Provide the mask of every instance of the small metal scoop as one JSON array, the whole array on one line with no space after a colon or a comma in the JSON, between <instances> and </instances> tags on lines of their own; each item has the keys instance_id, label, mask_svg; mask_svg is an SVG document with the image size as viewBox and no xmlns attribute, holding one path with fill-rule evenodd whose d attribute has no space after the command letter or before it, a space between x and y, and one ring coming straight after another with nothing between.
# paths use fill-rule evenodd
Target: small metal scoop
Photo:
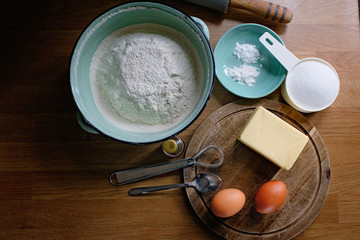
<instances>
[{"instance_id":1,"label":"small metal scoop","mask_svg":"<svg viewBox=\"0 0 360 240\"><path fill-rule=\"evenodd\" d=\"M192 182L179 184L166 185L147 187L134 188L129 191L129 194L133 196L146 194L152 192L171 189L178 188L190 187L194 187L198 192L205 193L210 192L215 190L220 186L221 182L221 181L220 177L214 174L210 173L200 173L196 175Z\"/></svg>"},{"instance_id":2,"label":"small metal scoop","mask_svg":"<svg viewBox=\"0 0 360 240\"><path fill-rule=\"evenodd\" d=\"M117 186L123 185L129 183L141 180L161 174L178 169L187 167L195 165L195 166L199 166L213 168L219 167L223 163L224 157L223 151L218 146L214 145L209 145L198 152L198 153L191 157L164 163L156 164L127 170L114 172L109 176L109 180L112 185ZM215 163L207 163L199 161L198 162L198 158L211 149L212 149L218 152L219 157Z\"/></svg>"}]
</instances>

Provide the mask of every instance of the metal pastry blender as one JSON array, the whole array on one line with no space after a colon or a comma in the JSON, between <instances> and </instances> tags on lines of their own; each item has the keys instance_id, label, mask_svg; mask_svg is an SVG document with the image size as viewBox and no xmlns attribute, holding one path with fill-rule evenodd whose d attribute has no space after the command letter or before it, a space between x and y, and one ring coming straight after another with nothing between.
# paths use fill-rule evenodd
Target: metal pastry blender
<instances>
[{"instance_id":1,"label":"metal pastry blender","mask_svg":"<svg viewBox=\"0 0 360 240\"><path fill-rule=\"evenodd\" d=\"M205 147L192 157L182 159L169 162L161 163L142 167L126 170L113 172L109 177L110 183L115 186L118 186L137 181L158 175L171 171L178 169L187 167L195 165L195 166L199 166L211 168L215 168L220 166L223 163L224 157L223 151L218 146L214 145L210 145ZM219 157L215 163L206 163L198 160L198 158L204 154L211 149L215 150L219 156Z\"/></svg>"}]
</instances>

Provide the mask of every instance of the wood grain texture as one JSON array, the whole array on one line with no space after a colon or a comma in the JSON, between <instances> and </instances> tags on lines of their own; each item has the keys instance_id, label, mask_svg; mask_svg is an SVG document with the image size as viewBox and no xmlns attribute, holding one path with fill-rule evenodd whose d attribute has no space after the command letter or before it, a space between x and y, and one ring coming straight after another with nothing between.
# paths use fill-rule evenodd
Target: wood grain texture
<instances>
[{"instance_id":1,"label":"wood grain texture","mask_svg":"<svg viewBox=\"0 0 360 240\"><path fill-rule=\"evenodd\" d=\"M128 196L128 190L133 187L177 183L183 182L182 171L177 171L140 182L118 187L112 187L106 178L113 171L173 160L161 153L160 144L134 146L115 142L101 135L92 135L83 131L76 122L77 111L70 89L68 69L73 47L84 28L96 17L105 11L128 1L120 0L115 1L75 0L47 1L42 0L24 1L2 0L0 4L2 10L0 17L0 127L0 239L195 239L222 239L204 225L191 206L184 190L173 190L136 198ZM335 103L327 110L304 115L319 132L326 146L331 163L331 179L328 197L319 215L309 227L294 239L298 240L339 239L356 240L360 234L360 150L360 67L360 35L358 2L353 0L318 0L314 1L278 0L271 2L290 8L294 14L291 23L278 25L246 11L230 8L226 15L182 1L174 0L157 0L189 14L203 19L210 29L210 42L213 49L221 36L229 29L243 23L257 23L265 25L275 31L284 41L288 49L300 58L315 56L325 59L335 67L341 79L341 91ZM210 100L200 117L180 135L187 147L198 126L212 113L221 107L240 98L230 93L216 80ZM278 90L265 98L283 102Z\"/></svg>"},{"instance_id":2,"label":"wood grain texture","mask_svg":"<svg viewBox=\"0 0 360 240\"><path fill-rule=\"evenodd\" d=\"M186 182L190 181L200 172L213 172L222 178L222 184L218 191L228 188L236 188L242 190L247 198L244 208L235 216L228 218L216 218L209 209L211 200L217 191L205 194L200 194L193 189L187 189L187 194L194 209L202 221L212 230L227 239L290 239L302 232L316 217L324 204L328 191L330 180L330 161L324 144L316 128L303 116L289 107L276 101L264 100L240 100L226 105L214 112L201 124L192 137L186 152L186 157L190 157L206 146L214 144L222 148L225 153L224 163L220 168L214 169L195 167L191 167L184 170L184 178ZM237 140L238 134L247 121L251 114L257 106L263 106L283 120L307 135L310 139L292 168L288 171L281 169L260 156ZM265 215L257 213L254 207L254 195L261 185L270 180L281 180L286 184L288 191L287 199L282 207L273 214ZM199 161L207 161L200 157Z\"/></svg>"}]
</instances>

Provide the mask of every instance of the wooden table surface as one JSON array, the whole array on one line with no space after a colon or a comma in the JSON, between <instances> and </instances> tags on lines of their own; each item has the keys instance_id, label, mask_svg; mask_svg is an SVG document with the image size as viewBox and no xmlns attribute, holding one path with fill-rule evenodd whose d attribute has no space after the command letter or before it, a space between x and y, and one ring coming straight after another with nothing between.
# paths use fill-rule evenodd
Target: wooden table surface
<instances>
[{"instance_id":1,"label":"wooden table surface","mask_svg":"<svg viewBox=\"0 0 360 240\"><path fill-rule=\"evenodd\" d=\"M114 170L130 168L172 160L161 152L160 143L142 146L129 145L113 141L102 135L92 135L82 130L76 121L77 110L71 95L68 72L72 50L83 29L97 16L110 8L127 1L113 1L75 0L51 1L36 0L32 1L1 1L0 54L0 239L220 239L199 220L190 205L183 189L167 191L149 196L135 197L128 196L128 190L135 186L166 184L183 182L181 170L139 182L119 187L113 187L106 178ZM354 0L302 0L273 1L289 7L294 13L293 21L286 25L277 25L258 18L248 12L231 10L225 15L182 1L161 1L181 10L189 15L203 19L209 25L212 48L227 30L239 24L252 22L266 25L280 35L289 50L300 58L315 56L330 62L338 72L341 80L341 90L335 104L323 111L305 115L320 133L326 145L330 157L331 177L329 193L323 209L315 220L297 239L359 239L360 233L360 37L358 1ZM211 99L202 114L190 127L179 135L188 144L197 127L216 109L240 98L226 91L216 79ZM278 89L266 98L283 102Z\"/></svg>"}]
</instances>

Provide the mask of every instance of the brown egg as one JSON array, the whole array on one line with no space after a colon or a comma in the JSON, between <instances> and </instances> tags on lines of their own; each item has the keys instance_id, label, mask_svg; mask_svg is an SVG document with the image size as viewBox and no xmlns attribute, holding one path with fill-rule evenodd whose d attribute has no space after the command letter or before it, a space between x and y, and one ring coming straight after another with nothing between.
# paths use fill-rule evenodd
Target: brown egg
<instances>
[{"instance_id":1,"label":"brown egg","mask_svg":"<svg viewBox=\"0 0 360 240\"><path fill-rule=\"evenodd\" d=\"M276 180L271 180L262 185L257 192L254 199L254 202L256 210L260 213L267 214L275 212L276 210L280 208L285 201L287 194L287 190L286 186L282 181Z\"/></svg>"},{"instance_id":2,"label":"brown egg","mask_svg":"<svg viewBox=\"0 0 360 240\"><path fill-rule=\"evenodd\" d=\"M243 192L237 189L231 188L227 189L225 189L220 191L216 193L211 202L211 206L210 206L212 211L216 216L225 218L228 217L232 216L239 212L243 207L245 203L246 199L246 198Z\"/></svg>"}]
</instances>

